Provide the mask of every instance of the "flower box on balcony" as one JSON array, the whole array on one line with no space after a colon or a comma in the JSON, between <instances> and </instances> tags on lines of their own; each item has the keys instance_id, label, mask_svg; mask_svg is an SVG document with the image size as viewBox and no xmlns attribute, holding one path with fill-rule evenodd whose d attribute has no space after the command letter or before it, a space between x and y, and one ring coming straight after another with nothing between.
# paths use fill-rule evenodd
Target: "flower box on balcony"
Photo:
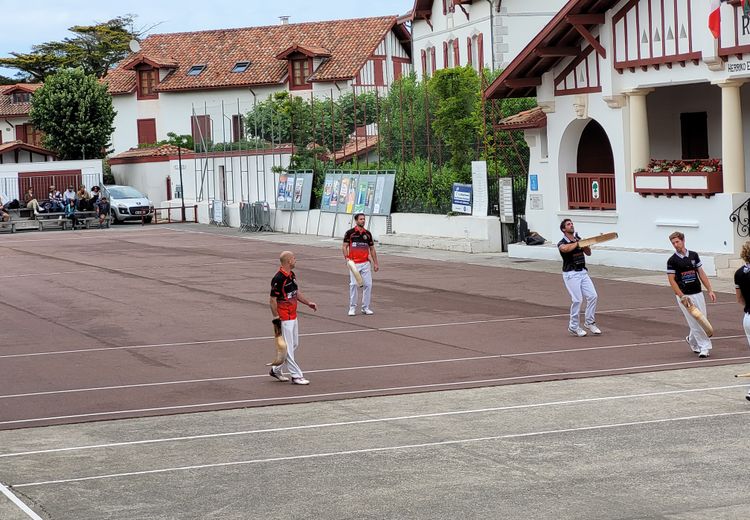
<instances>
[{"instance_id":1,"label":"flower box on balcony","mask_svg":"<svg viewBox=\"0 0 750 520\"><path fill-rule=\"evenodd\" d=\"M710 197L715 194L723 192L723 178L720 159L714 159L670 160L658 159L652 159L649 163L647 168L634 172L634 191L644 196L652 195L656 197L663 195L668 197L675 196L681 197L688 196L694 197L701 196Z\"/></svg>"}]
</instances>

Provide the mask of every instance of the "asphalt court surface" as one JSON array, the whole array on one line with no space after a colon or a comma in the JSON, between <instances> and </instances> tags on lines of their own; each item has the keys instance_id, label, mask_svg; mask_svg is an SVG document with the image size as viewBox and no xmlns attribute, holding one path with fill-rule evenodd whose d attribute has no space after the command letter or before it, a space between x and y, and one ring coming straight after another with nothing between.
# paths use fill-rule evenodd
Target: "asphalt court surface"
<instances>
[{"instance_id":1,"label":"asphalt court surface","mask_svg":"<svg viewBox=\"0 0 750 520\"><path fill-rule=\"evenodd\" d=\"M698 361L684 343L685 325L668 288L601 278L591 268L600 297L598 323L605 332L601 337L572 338L566 334L568 298L558 272L534 272L485 263L434 260L404 251L380 249L381 271L375 275L374 316L347 317L347 276L337 241L321 239L278 236L257 237L203 226L124 226L105 231L37 233L2 237L0 281L4 289L4 345L0 363L0 481L42 518L442 518L478 515L499 495L519 496L539 485L535 472L555 483L567 472L556 464L579 464L574 442L611 451L600 439L624 440L620 463L628 466L627 450L653 457L643 440L668 446L681 429L697 430L664 456L666 466L677 464L677 446L701 468L687 475L702 482L695 506L668 505L685 518L728 518L746 503L713 485L728 479L709 467L730 454L715 453L716 445L748 448L742 381L732 377L750 357L734 295L722 294L708 312L717 333L711 358ZM316 314L302 309L300 362L312 385L301 387L272 381L263 365L273 357L268 296L268 284L278 265L278 253L287 247L296 251L301 290L321 307ZM531 508L510 498L501 503L514 518L555 518L552 489ZM610 515L583 518L653 518L654 509L627 517L625 496ZM29 518L9 497L0 518ZM440 499L458 482L459 499L448 508ZM592 495L591 509L606 496L601 489ZM640 380L657 395L641 397L642 390ZM593 467L574 471L583 481ZM379 505L369 512L361 500ZM636 493L650 490L634 481ZM634 385L624 390L612 379ZM352 496L342 496L341 489L352 488ZM654 477L656 490L667 484ZM549 452L547 437L558 452Z\"/></svg>"}]
</instances>

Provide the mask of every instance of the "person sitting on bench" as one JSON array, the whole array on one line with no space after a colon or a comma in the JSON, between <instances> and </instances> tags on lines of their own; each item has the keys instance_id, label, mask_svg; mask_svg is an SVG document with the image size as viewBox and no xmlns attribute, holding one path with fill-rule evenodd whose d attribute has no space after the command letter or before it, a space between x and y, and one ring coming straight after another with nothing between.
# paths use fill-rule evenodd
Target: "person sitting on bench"
<instances>
[{"instance_id":1,"label":"person sitting on bench","mask_svg":"<svg viewBox=\"0 0 750 520\"><path fill-rule=\"evenodd\" d=\"M110 212L110 205L106 197L102 197L97 201L96 208L97 213L99 220L99 228L103 228L103 225Z\"/></svg>"},{"instance_id":2,"label":"person sitting on bench","mask_svg":"<svg viewBox=\"0 0 750 520\"><path fill-rule=\"evenodd\" d=\"M48 196L51 206L50 212L64 212L64 206L62 193L52 184L49 189L49 194Z\"/></svg>"},{"instance_id":3,"label":"person sitting on bench","mask_svg":"<svg viewBox=\"0 0 750 520\"><path fill-rule=\"evenodd\" d=\"M77 210L82 211L91 210L89 203L91 196L86 189L85 185L80 185L78 190L76 194L77 204Z\"/></svg>"},{"instance_id":4,"label":"person sitting on bench","mask_svg":"<svg viewBox=\"0 0 750 520\"><path fill-rule=\"evenodd\" d=\"M65 217L70 220L71 220L72 224L72 228L74 231L78 221L76 214L76 207L74 199L67 199L65 207Z\"/></svg>"},{"instance_id":5,"label":"person sitting on bench","mask_svg":"<svg viewBox=\"0 0 750 520\"><path fill-rule=\"evenodd\" d=\"M24 198L24 204L26 208L33 209L35 215L44 210L40 206L40 205L33 192L33 188L29 187L26 191Z\"/></svg>"}]
</instances>

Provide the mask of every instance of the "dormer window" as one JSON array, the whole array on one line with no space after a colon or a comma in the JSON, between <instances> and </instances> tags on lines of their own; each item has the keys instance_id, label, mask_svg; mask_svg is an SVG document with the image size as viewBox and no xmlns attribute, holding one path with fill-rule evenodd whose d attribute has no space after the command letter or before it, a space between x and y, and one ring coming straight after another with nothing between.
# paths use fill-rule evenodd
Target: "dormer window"
<instances>
[{"instance_id":1,"label":"dormer window","mask_svg":"<svg viewBox=\"0 0 750 520\"><path fill-rule=\"evenodd\" d=\"M201 74L206 68L206 64L200 64L198 65L194 65L188 70L187 75L190 76L197 76Z\"/></svg>"},{"instance_id":2,"label":"dormer window","mask_svg":"<svg viewBox=\"0 0 750 520\"><path fill-rule=\"evenodd\" d=\"M138 68L137 73L138 80L137 87L137 99L154 99L158 98L158 93L155 89L159 82L158 69L150 68Z\"/></svg>"},{"instance_id":3,"label":"dormer window","mask_svg":"<svg viewBox=\"0 0 750 520\"><path fill-rule=\"evenodd\" d=\"M248 69L250 65L250 61L244 61L240 62L237 62L234 66L231 71L233 73L240 73L244 72Z\"/></svg>"},{"instance_id":4,"label":"dormer window","mask_svg":"<svg viewBox=\"0 0 750 520\"><path fill-rule=\"evenodd\" d=\"M15 104L20 103L26 103L30 102L31 94L28 92L14 92L11 96L11 103Z\"/></svg>"},{"instance_id":5,"label":"dormer window","mask_svg":"<svg viewBox=\"0 0 750 520\"><path fill-rule=\"evenodd\" d=\"M292 75L291 80L291 88L305 88L308 84L307 79L310 75L311 71L311 59L305 58L300 59L295 59L291 60Z\"/></svg>"}]
</instances>

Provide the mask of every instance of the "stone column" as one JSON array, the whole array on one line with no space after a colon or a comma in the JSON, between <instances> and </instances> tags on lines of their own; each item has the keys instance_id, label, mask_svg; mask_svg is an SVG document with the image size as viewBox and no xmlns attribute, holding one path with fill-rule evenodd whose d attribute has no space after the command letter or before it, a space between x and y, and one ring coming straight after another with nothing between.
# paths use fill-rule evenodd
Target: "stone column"
<instances>
[{"instance_id":1,"label":"stone column","mask_svg":"<svg viewBox=\"0 0 750 520\"><path fill-rule=\"evenodd\" d=\"M624 92L628 97L630 121L629 119L630 165L630 171L627 177L627 183L628 191L632 191L633 187L633 180L632 173L637 169L642 168L646 168L650 159L650 141L648 125L648 117L646 96L655 89L637 89Z\"/></svg>"},{"instance_id":2,"label":"stone column","mask_svg":"<svg viewBox=\"0 0 750 520\"><path fill-rule=\"evenodd\" d=\"M742 110L740 95L740 87L744 82L740 80L728 80L715 83L721 88L722 96L722 151L723 185L724 193L746 193L745 178L745 167L743 137Z\"/></svg>"}]
</instances>

